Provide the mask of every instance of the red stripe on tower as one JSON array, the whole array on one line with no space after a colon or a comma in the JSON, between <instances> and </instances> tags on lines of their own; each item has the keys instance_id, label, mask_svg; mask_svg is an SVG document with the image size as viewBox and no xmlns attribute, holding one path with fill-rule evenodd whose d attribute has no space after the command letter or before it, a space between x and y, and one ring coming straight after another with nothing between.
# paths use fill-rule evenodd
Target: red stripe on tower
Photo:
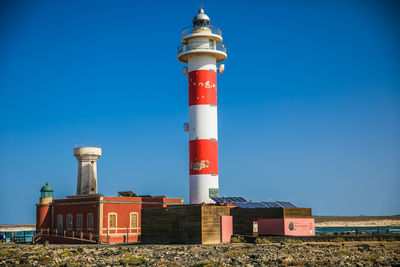
<instances>
[{"instance_id":1,"label":"red stripe on tower","mask_svg":"<svg viewBox=\"0 0 400 267\"><path fill-rule=\"evenodd\" d=\"M205 70L197 70L195 71L191 71L188 76L189 86L189 106L195 105L208 104L213 105L217 105L217 73L213 71Z\"/></svg>"},{"instance_id":2,"label":"red stripe on tower","mask_svg":"<svg viewBox=\"0 0 400 267\"><path fill-rule=\"evenodd\" d=\"M218 140L211 140L203 139L201 140L195 140L189 141L189 161L190 175L209 174L218 174Z\"/></svg>"}]
</instances>

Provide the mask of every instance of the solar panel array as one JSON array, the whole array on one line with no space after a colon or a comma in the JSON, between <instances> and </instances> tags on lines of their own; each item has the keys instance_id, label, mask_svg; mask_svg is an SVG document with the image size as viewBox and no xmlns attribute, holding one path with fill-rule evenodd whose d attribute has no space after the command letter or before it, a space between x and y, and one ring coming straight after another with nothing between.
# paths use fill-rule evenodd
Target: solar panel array
<instances>
[{"instance_id":1,"label":"solar panel array","mask_svg":"<svg viewBox=\"0 0 400 267\"><path fill-rule=\"evenodd\" d=\"M280 207L278 203L274 202L262 202L266 207L271 208L276 208Z\"/></svg>"},{"instance_id":2,"label":"solar panel array","mask_svg":"<svg viewBox=\"0 0 400 267\"><path fill-rule=\"evenodd\" d=\"M227 203L242 202L246 202L248 201L241 197L212 197L211 199L217 203Z\"/></svg>"},{"instance_id":3,"label":"solar panel array","mask_svg":"<svg viewBox=\"0 0 400 267\"><path fill-rule=\"evenodd\" d=\"M277 203L283 207L296 207L296 206L289 202L285 201L276 201L276 203Z\"/></svg>"},{"instance_id":4,"label":"solar panel array","mask_svg":"<svg viewBox=\"0 0 400 267\"><path fill-rule=\"evenodd\" d=\"M296 206L289 202L285 201L277 201L271 202L273 201L264 202L266 201L258 202L249 202L244 199L245 198L239 197L212 197L211 199L216 203L228 203L237 205L240 208L271 208L292 207L296 207Z\"/></svg>"}]
</instances>

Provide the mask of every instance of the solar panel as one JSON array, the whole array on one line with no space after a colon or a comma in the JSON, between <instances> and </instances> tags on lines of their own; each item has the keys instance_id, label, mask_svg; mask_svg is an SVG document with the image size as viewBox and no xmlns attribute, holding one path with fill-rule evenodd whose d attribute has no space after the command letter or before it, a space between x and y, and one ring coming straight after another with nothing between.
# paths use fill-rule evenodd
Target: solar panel
<instances>
[{"instance_id":1,"label":"solar panel","mask_svg":"<svg viewBox=\"0 0 400 267\"><path fill-rule=\"evenodd\" d=\"M212 200L217 203L230 203L243 202L247 202L244 198L240 197L211 197Z\"/></svg>"},{"instance_id":2,"label":"solar panel","mask_svg":"<svg viewBox=\"0 0 400 267\"><path fill-rule=\"evenodd\" d=\"M250 204L252 203L247 202L241 202L248 208L252 208L254 207Z\"/></svg>"},{"instance_id":3,"label":"solar panel","mask_svg":"<svg viewBox=\"0 0 400 267\"><path fill-rule=\"evenodd\" d=\"M236 198L238 202L247 202L247 200L243 199L245 198L239 197L234 197Z\"/></svg>"},{"instance_id":4,"label":"solar panel","mask_svg":"<svg viewBox=\"0 0 400 267\"><path fill-rule=\"evenodd\" d=\"M254 204L251 202L246 202L247 205L251 208L255 208Z\"/></svg>"},{"instance_id":5,"label":"solar panel","mask_svg":"<svg viewBox=\"0 0 400 267\"><path fill-rule=\"evenodd\" d=\"M254 202L250 203L255 207L253 208L264 208L264 205L260 202Z\"/></svg>"},{"instance_id":6,"label":"solar panel","mask_svg":"<svg viewBox=\"0 0 400 267\"><path fill-rule=\"evenodd\" d=\"M285 201L277 201L275 202L269 201L253 202L249 202L244 199L245 198L239 197L212 197L211 199L216 203L231 203L236 205L241 208L270 208L291 207L296 207L296 206L289 202Z\"/></svg>"},{"instance_id":7,"label":"solar panel","mask_svg":"<svg viewBox=\"0 0 400 267\"><path fill-rule=\"evenodd\" d=\"M216 203L223 203L223 202L222 198L218 197L211 197L212 200Z\"/></svg>"},{"instance_id":8,"label":"solar panel","mask_svg":"<svg viewBox=\"0 0 400 267\"><path fill-rule=\"evenodd\" d=\"M229 198L231 197L222 197L223 201L226 203L230 203L233 201Z\"/></svg>"},{"instance_id":9,"label":"solar panel","mask_svg":"<svg viewBox=\"0 0 400 267\"><path fill-rule=\"evenodd\" d=\"M248 203L250 202L239 202L239 204L246 208L252 208L250 204Z\"/></svg>"},{"instance_id":10,"label":"solar panel","mask_svg":"<svg viewBox=\"0 0 400 267\"><path fill-rule=\"evenodd\" d=\"M234 204L241 208L248 208L250 207L246 204L248 203L242 202L235 202L237 203L232 203Z\"/></svg>"},{"instance_id":11,"label":"solar panel","mask_svg":"<svg viewBox=\"0 0 400 267\"><path fill-rule=\"evenodd\" d=\"M296 206L289 202L285 201L276 201L276 203L277 203L282 207L296 207Z\"/></svg>"},{"instance_id":12,"label":"solar panel","mask_svg":"<svg viewBox=\"0 0 400 267\"><path fill-rule=\"evenodd\" d=\"M262 208L268 208L268 206L267 206L262 202L257 202L261 209Z\"/></svg>"},{"instance_id":13,"label":"solar panel","mask_svg":"<svg viewBox=\"0 0 400 267\"><path fill-rule=\"evenodd\" d=\"M279 207L284 207L284 204L277 202L276 202Z\"/></svg>"},{"instance_id":14,"label":"solar panel","mask_svg":"<svg viewBox=\"0 0 400 267\"><path fill-rule=\"evenodd\" d=\"M226 202L231 203L235 201L236 200L232 200L234 199L230 197L225 197L226 201Z\"/></svg>"},{"instance_id":15,"label":"solar panel","mask_svg":"<svg viewBox=\"0 0 400 267\"><path fill-rule=\"evenodd\" d=\"M270 202L262 202L265 206L267 208L274 208L277 206L274 202L268 203Z\"/></svg>"},{"instance_id":16,"label":"solar panel","mask_svg":"<svg viewBox=\"0 0 400 267\"><path fill-rule=\"evenodd\" d=\"M225 201L226 200L222 197L218 197L219 204L220 203L224 203Z\"/></svg>"},{"instance_id":17,"label":"solar panel","mask_svg":"<svg viewBox=\"0 0 400 267\"><path fill-rule=\"evenodd\" d=\"M280 207L276 202L272 202L268 201L270 202L262 202L266 207L271 208L275 208Z\"/></svg>"}]
</instances>

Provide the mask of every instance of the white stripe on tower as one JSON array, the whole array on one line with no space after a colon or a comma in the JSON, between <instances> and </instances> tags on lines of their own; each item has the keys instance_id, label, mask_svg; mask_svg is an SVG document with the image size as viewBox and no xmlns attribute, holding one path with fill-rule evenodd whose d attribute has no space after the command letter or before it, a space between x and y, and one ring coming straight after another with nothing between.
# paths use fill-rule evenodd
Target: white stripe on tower
<instances>
[{"instance_id":1,"label":"white stripe on tower","mask_svg":"<svg viewBox=\"0 0 400 267\"><path fill-rule=\"evenodd\" d=\"M218 139L218 133L217 110L217 106L211 105L193 105L189 107L189 140L206 139Z\"/></svg>"},{"instance_id":2,"label":"white stripe on tower","mask_svg":"<svg viewBox=\"0 0 400 267\"><path fill-rule=\"evenodd\" d=\"M210 20L203 12L202 8L193 20L193 27L183 30L182 46L178 50L178 59L182 62L188 63L187 71L188 75L189 95L189 122L188 126L189 136L189 170L190 204L214 202L209 197L218 196L219 187L218 184L218 131L217 108L217 68L216 63L225 60L227 56L223 47L216 47L223 41L219 29L210 25Z\"/></svg>"}]
</instances>

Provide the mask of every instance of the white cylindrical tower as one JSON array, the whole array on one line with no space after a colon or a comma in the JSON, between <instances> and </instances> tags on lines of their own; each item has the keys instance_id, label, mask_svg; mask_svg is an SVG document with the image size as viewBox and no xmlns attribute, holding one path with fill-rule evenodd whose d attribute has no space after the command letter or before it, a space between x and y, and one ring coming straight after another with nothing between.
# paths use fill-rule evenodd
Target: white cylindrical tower
<instances>
[{"instance_id":1,"label":"white cylindrical tower","mask_svg":"<svg viewBox=\"0 0 400 267\"><path fill-rule=\"evenodd\" d=\"M78 161L78 169L77 186L76 195L97 194L97 162L101 154L101 148L97 147L78 147L74 149L74 155Z\"/></svg>"},{"instance_id":2,"label":"white cylindrical tower","mask_svg":"<svg viewBox=\"0 0 400 267\"><path fill-rule=\"evenodd\" d=\"M218 180L218 134L217 111L217 72L223 73L224 69L224 64L217 67L217 63L224 61L227 57L225 46L221 44L222 40L221 29L211 25L209 18L201 8L193 20L193 26L186 28L182 31L182 44L178 48L178 60L189 65L184 68L184 74L188 75L189 87L189 123L185 123L184 129L189 132L189 164L190 204L214 202L209 198L218 196L219 191Z\"/></svg>"}]
</instances>

